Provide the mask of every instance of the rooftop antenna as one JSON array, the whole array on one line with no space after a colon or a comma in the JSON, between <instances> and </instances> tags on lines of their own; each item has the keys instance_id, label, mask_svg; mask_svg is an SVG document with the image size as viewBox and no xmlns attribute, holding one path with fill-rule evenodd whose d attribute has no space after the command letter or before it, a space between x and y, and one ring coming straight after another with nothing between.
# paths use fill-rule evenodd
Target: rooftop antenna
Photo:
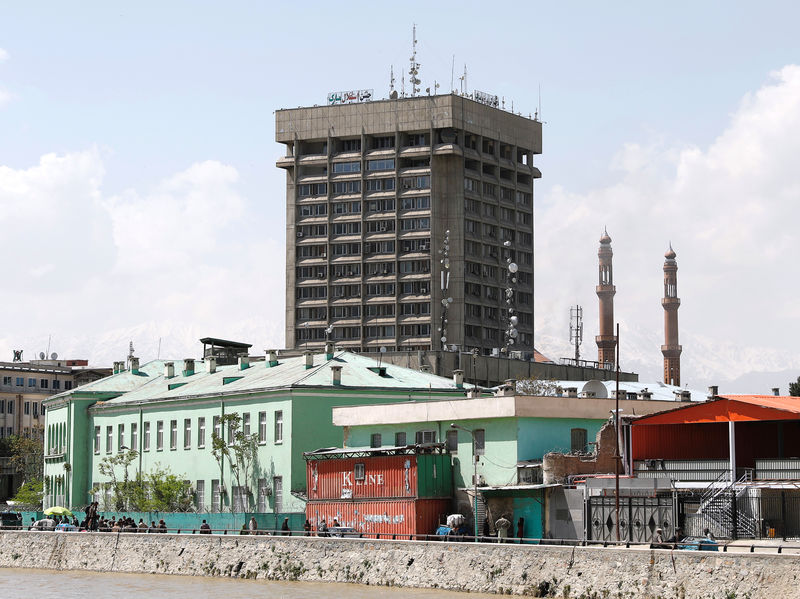
<instances>
[{"instance_id":1,"label":"rooftop antenna","mask_svg":"<svg viewBox=\"0 0 800 599\"><path fill-rule=\"evenodd\" d=\"M583 322L582 315L583 311L581 305L577 305L570 308L570 342L575 348L575 359L576 364L580 358L580 345L583 339Z\"/></svg>"},{"instance_id":2,"label":"rooftop antenna","mask_svg":"<svg viewBox=\"0 0 800 599\"><path fill-rule=\"evenodd\" d=\"M160 337L159 336L157 355L157 359L160 359L160 355L161 343L162 338Z\"/></svg>"},{"instance_id":3,"label":"rooftop antenna","mask_svg":"<svg viewBox=\"0 0 800 599\"><path fill-rule=\"evenodd\" d=\"M48 337L48 342L46 354L49 355L50 355L51 337L52 337L51 333Z\"/></svg>"},{"instance_id":4,"label":"rooftop antenna","mask_svg":"<svg viewBox=\"0 0 800 599\"><path fill-rule=\"evenodd\" d=\"M413 38L412 45L412 55L410 59L410 64L409 73L410 77L409 81L412 86L411 96L414 97L419 93L420 89L419 87L421 80L417 77L421 64L416 61L416 47L417 43L416 34L416 26L414 23L412 31L413 31L412 38Z\"/></svg>"},{"instance_id":5,"label":"rooftop antenna","mask_svg":"<svg viewBox=\"0 0 800 599\"><path fill-rule=\"evenodd\" d=\"M393 72L393 65L391 65L390 68L390 97L393 92L394 92L395 88L395 78Z\"/></svg>"},{"instance_id":6,"label":"rooftop antenna","mask_svg":"<svg viewBox=\"0 0 800 599\"><path fill-rule=\"evenodd\" d=\"M460 82L460 89L461 95L467 95L467 67L464 63L464 70L463 75L459 78Z\"/></svg>"},{"instance_id":7,"label":"rooftop antenna","mask_svg":"<svg viewBox=\"0 0 800 599\"><path fill-rule=\"evenodd\" d=\"M451 66L451 83L450 87L451 93L455 93L454 84L454 72L455 54L453 54Z\"/></svg>"},{"instance_id":8,"label":"rooftop antenna","mask_svg":"<svg viewBox=\"0 0 800 599\"><path fill-rule=\"evenodd\" d=\"M129 347L128 362L130 365L130 361L134 356L134 348L132 340L129 343Z\"/></svg>"},{"instance_id":9,"label":"rooftop antenna","mask_svg":"<svg viewBox=\"0 0 800 599\"><path fill-rule=\"evenodd\" d=\"M541 119L541 84L539 84L538 89L538 106L536 112L537 116Z\"/></svg>"},{"instance_id":10,"label":"rooftop antenna","mask_svg":"<svg viewBox=\"0 0 800 599\"><path fill-rule=\"evenodd\" d=\"M406 97L405 88L405 78L403 73L401 76L401 97L405 98Z\"/></svg>"}]
</instances>

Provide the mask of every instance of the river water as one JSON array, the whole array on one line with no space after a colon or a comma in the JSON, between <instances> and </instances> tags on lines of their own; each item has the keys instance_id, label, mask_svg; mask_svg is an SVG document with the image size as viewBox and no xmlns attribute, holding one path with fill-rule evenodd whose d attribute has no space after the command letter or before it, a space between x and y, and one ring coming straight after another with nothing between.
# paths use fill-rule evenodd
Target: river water
<instances>
[{"instance_id":1,"label":"river water","mask_svg":"<svg viewBox=\"0 0 800 599\"><path fill-rule=\"evenodd\" d=\"M333 597L351 599L459 599L468 597L472 599L496 597L492 595L421 589L405 589L334 583L287 582L141 574L106 573L6 568L0 568L0 580L2 584L0 595L4 599L60 599L76 597L100 597L107 599L159 599L166 597L173 599L192 599L221 596L227 599L251 599L255 597L267 599L300 599L324 597Z\"/></svg>"}]
</instances>

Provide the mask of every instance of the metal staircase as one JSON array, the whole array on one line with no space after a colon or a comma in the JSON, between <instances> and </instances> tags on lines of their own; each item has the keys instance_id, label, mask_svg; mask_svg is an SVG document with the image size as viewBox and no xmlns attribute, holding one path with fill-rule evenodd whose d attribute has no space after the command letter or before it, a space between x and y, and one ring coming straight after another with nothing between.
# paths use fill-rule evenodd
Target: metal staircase
<instances>
[{"instance_id":1,"label":"metal staircase","mask_svg":"<svg viewBox=\"0 0 800 599\"><path fill-rule=\"evenodd\" d=\"M758 521L751 512L750 502L738 500L748 495L749 484L752 480L752 471L747 470L739 479L721 487L717 484L730 480L727 472L720 475L717 480L708 487L701 498L700 506L696 512L703 515L712 523L716 525L719 536L732 537L753 537L757 536L759 529Z\"/></svg>"}]
</instances>

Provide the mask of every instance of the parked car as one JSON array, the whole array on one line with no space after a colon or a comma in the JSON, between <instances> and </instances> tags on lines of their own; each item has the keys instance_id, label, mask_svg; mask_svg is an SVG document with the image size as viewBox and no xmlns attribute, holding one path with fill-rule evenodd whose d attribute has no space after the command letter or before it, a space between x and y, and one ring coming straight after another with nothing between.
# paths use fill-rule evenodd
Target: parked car
<instances>
[{"instance_id":1,"label":"parked car","mask_svg":"<svg viewBox=\"0 0 800 599\"><path fill-rule=\"evenodd\" d=\"M21 514L14 512L0 512L0 529L7 530L22 530L22 518Z\"/></svg>"}]
</instances>

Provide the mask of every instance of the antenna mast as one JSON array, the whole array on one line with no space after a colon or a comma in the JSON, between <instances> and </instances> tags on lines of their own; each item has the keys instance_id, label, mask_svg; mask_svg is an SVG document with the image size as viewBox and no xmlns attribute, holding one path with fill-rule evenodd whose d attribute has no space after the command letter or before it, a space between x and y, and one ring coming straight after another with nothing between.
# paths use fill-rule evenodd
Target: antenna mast
<instances>
[{"instance_id":1,"label":"antenna mast","mask_svg":"<svg viewBox=\"0 0 800 599\"><path fill-rule=\"evenodd\" d=\"M410 82L412 87L411 96L415 97L420 90L419 86L422 81L417 77L421 64L416 61L416 47L417 43L416 34L416 24L413 25L412 44L412 55L410 59L410 70L409 68Z\"/></svg>"},{"instance_id":2,"label":"antenna mast","mask_svg":"<svg viewBox=\"0 0 800 599\"><path fill-rule=\"evenodd\" d=\"M393 92L394 92L395 88L395 78L393 72L393 66L394 65L390 66L390 97Z\"/></svg>"},{"instance_id":3,"label":"antenna mast","mask_svg":"<svg viewBox=\"0 0 800 599\"><path fill-rule=\"evenodd\" d=\"M580 345L583 339L583 319L582 315L583 311L581 305L577 305L570 308L570 342L575 348L575 359L576 364L580 358Z\"/></svg>"}]
</instances>

